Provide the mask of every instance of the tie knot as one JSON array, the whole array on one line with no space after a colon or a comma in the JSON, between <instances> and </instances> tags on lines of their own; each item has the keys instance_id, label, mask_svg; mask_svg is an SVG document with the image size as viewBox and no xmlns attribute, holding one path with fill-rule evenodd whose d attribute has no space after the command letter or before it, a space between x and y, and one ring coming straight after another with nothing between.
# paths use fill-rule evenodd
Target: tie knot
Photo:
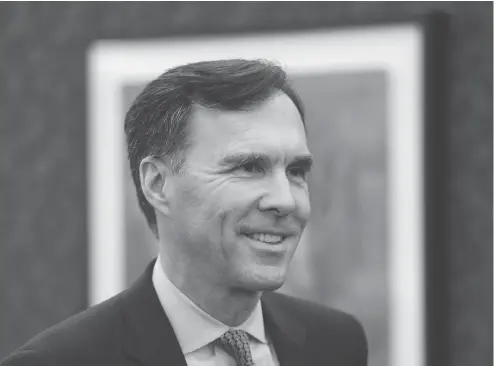
<instances>
[{"instance_id":1,"label":"tie knot","mask_svg":"<svg viewBox=\"0 0 494 366\"><path fill-rule=\"evenodd\" d=\"M233 329L226 332L221 336L217 339L217 343L228 353L236 360L238 366L252 366L254 365L249 345L249 342L247 333L241 330Z\"/></svg>"}]
</instances>

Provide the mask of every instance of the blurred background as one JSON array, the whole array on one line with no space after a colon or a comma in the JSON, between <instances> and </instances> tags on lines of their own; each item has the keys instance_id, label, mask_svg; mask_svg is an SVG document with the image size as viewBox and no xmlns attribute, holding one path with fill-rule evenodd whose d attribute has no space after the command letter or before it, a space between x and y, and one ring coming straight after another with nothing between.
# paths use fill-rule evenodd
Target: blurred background
<instances>
[{"instance_id":1,"label":"blurred background","mask_svg":"<svg viewBox=\"0 0 494 366\"><path fill-rule=\"evenodd\" d=\"M444 96L447 117L443 132L445 155L443 171L441 233L443 257L435 258L439 270L444 271L441 284L443 327L440 332L449 365L492 365L492 54L493 14L492 3L456 2L341 2L168 3L0 3L0 310L0 359L38 332L87 307L88 232L87 211L86 127L87 120L86 83L86 51L91 42L100 39L137 39L319 29L348 24L409 19L434 11L449 13L449 27L445 72L447 83Z\"/></svg>"}]
</instances>

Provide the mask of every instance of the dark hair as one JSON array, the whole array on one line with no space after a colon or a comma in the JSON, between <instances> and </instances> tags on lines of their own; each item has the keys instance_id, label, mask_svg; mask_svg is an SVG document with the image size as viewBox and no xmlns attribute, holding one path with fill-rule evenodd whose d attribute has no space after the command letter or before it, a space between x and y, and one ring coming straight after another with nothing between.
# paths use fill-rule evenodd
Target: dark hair
<instances>
[{"instance_id":1,"label":"dark hair","mask_svg":"<svg viewBox=\"0 0 494 366\"><path fill-rule=\"evenodd\" d=\"M249 60L233 59L201 62L184 65L169 70L148 84L135 100L127 113L125 121L125 129L131 173L136 188L138 201L152 231L158 237L155 211L143 194L138 167L145 156L167 156L174 173L180 173L185 163L185 152L187 148L187 128L192 106L196 104L209 108L223 110L247 110L259 105L278 92L284 92L295 104L304 121L304 113L302 103L294 90L290 87L286 74L282 68L270 62L262 60Z\"/></svg>"}]
</instances>

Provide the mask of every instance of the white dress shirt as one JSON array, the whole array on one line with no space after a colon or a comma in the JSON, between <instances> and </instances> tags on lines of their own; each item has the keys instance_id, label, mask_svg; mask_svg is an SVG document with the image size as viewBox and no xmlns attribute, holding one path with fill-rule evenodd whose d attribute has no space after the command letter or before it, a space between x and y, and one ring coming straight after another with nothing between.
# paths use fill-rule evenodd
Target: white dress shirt
<instances>
[{"instance_id":1,"label":"white dress shirt","mask_svg":"<svg viewBox=\"0 0 494 366\"><path fill-rule=\"evenodd\" d=\"M160 302L173 328L185 357L188 366L236 366L235 360L219 346L214 345L211 343L230 329L241 329L250 335L249 340L253 361L256 366L280 366L275 351L265 332L261 303L259 301L251 315L244 323L236 327L230 327L212 317L201 309L176 287L167 278L158 257L153 269L152 281Z\"/></svg>"}]
</instances>

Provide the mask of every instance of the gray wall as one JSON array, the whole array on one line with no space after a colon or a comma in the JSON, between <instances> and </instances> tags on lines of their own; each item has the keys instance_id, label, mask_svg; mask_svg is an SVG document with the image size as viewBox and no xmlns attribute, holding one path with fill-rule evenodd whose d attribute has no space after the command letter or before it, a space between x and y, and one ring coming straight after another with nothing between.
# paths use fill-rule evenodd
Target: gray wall
<instances>
[{"instance_id":1,"label":"gray wall","mask_svg":"<svg viewBox=\"0 0 494 366\"><path fill-rule=\"evenodd\" d=\"M90 42L100 38L141 38L214 33L300 29L329 26L347 21L405 18L432 10L443 10L450 14L449 80L448 107L449 123L446 129L448 172L446 190L448 239L444 266L447 270L445 304L449 309L447 343L452 365L492 365L492 31L492 3L388 3L337 3L255 3L0 3L0 205L0 358L41 330L84 308L87 300L85 292L87 271L86 168L86 96L85 51Z\"/></svg>"}]
</instances>

